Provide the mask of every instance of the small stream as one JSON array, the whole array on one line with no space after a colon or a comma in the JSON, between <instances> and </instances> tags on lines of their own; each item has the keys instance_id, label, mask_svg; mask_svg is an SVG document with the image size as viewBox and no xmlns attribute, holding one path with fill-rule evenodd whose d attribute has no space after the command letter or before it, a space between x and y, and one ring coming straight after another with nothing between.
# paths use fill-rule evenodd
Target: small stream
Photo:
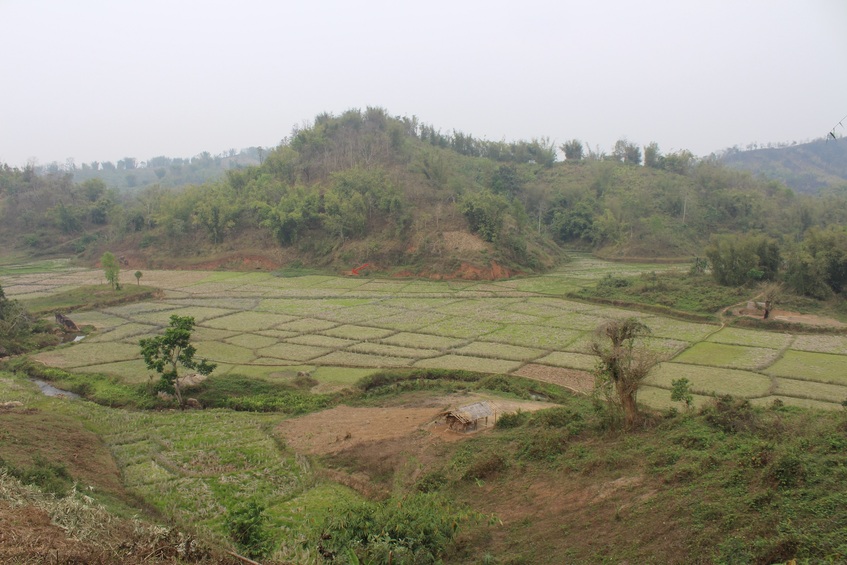
<instances>
[{"instance_id":1,"label":"small stream","mask_svg":"<svg viewBox=\"0 0 847 565\"><path fill-rule=\"evenodd\" d=\"M47 396L56 397L63 397L73 399L78 399L80 396L72 392L59 389L42 380L36 379L31 380L36 384L37 384L43 394Z\"/></svg>"}]
</instances>

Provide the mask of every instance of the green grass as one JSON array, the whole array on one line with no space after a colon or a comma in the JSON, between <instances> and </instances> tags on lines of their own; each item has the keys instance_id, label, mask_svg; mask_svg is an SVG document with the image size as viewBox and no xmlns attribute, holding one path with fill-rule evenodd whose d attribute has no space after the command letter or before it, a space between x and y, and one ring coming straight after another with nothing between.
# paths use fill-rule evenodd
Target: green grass
<instances>
[{"instance_id":1,"label":"green grass","mask_svg":"<svg viewBox=\"0 0 847 565\"><path fill-rule=\"evenodd\" d=\"M136 301L146 301L151 299L158 290L152 287L133 285L125 285L119 290L113 290L109 285L96 285L92 286L84 286L46 296L21 300L22 305L30 312L36 315L57 312L67 313L75 310L101 308L112 305Z\"/></svg>"},{"instance_id":2,"label":"green grass","mask_svg":"<svg viewBox=\"0 0 847 565\"><path fill-rule=\"evenodd\" d=\"M843 385L847 386L847 371L845 371L845 360L843 356L838 355L788 350L782 358L766 370L768 374L802 380L816 381Z\"/></svg>"},{"instance_id":3,"label":"green grass","mask_svg":"<svg viewBox=\"0 0 847 565\"><path fill-rule=\"evenodd\" d=\"M414 367L424 368L447 369L454 369L487 373L498 374L508 373L518 368L521 364L520 362L450 354L432 358L422 359L414 363Z\"/></svg>"},{"instance_id":4,"label":"green grass","mask_svg":"<svg viewBox=\"0 0 847 565\"><path fill-rule=\"evenodd\" d=\"M707 342L700 342L687 349L673 359L677 363L683 363L754 370L769 366L774 363L780 354L779 350L754 347L750 347Z\"/></svg>"},{"instance_id":5,"label":"green grass","mask_svg":"<svg viewBox=\"0 0 847 565\"><path fill-rule=\"evenodd\" d=\"M719 343L776 349L780 349L789 345L794 340L794 336L773 332L768 332L734 328L730 327L726 327L706 338L709 341ZM808 336L797 336L800 337L810 337Z\"/></svg>"},{"instance_id":6,"label":"green grass","mask_svg":"<svg viewBox=\"0 0 847 565\"><path fill-rule=\"evenodd\" d=\"M575 294L581 298L590 300L595 298L617 300L630 303L664 307L674 310L699 314L713 314L723 308L751 298L755 292L744 288L727 287L719 285L709 276L694 276L678 272L654 273L645 269L642 274L635 276L608 273L591 287L583 288Z\"/></svg>"},{"instance_id":7,"label":"green grass","mask_svg":"<svg viewBox=\"0 0 847 565\"><path fill-rule=\"evenodd\" d=\"M767 395L773 385L770 377L756 373L724 368L690 365L673 362L674 363L664 363L655 368L644 382L649 385L665 388L669 391L673 380L682 378L686 378L690 381L691 390L696 393L704 395L716 394L721 395L729 394L745 398Z\"/></svg>"},{"instance_id":8,"label":"green grass","mask_svg":"<svg viewBox=\"0 0 847 565\"><path fill-rule=\"evenodd\" d=\"M406 347L414 347L430 349L447 349L455 347L465 343L465 340L435 335L418 333L405 332L401 332L384 338L379 341L384 343Z\"/></svg>"}]
</instances>

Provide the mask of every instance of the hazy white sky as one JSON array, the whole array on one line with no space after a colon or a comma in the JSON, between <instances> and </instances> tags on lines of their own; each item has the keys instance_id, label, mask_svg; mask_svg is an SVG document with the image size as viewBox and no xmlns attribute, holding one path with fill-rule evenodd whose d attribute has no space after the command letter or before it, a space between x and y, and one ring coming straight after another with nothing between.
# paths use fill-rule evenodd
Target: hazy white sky
<instances>
[{"instance_id":1,"label":"hazy white sky","mask_svg":"<svg viewBox=\"0 0 847 565\"><path fill-rule=\"evenodd\" d=\"M384 107L393 115L412 115L447 132L454 129L492 140L511 140L547 136L559 144L574 137L607 150L621 137L643 144L656 140L663 152L686 148L701 156L740 143L803 140L824 136L847 112L847 0L521 0L433 0L406 2L399 0L204 1L170 0L0 0L0 161L19 167L34 157L40 164L74 158L76 163L158 156L184 157L252 146L275 146L296 126L324 111L338 114L350 108Z\"/></svg>"}]
</instances>

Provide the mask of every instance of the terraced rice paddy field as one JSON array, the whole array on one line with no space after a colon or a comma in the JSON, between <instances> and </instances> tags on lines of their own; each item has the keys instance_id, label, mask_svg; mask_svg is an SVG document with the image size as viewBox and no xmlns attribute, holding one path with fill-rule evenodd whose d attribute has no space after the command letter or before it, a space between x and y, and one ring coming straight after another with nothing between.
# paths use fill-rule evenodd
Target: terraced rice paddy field
<instances>
[{"instance_id":1,"label":"terraced rice paddy field","mask_svg":"<svg viewBox=\"0 0 847 565\"><path fill-rule=\"evenodd\" d=\"M320 382L317 391L345 387L364 375L382 368L445 368L517 375L554 382L585 392L593 383L588 374L595 364L588 350L594 328L608 319L635 316L653 330L648 344L665 358L638 395L640 401L658 408L669 406L671 380L683 377L690 379L699 404L714 394L729 394L767 405L778 398L787 404L836 409L847 396L847 336L767 332L684 321L564 299L563 294L589 284L608 273L619 275L672 268L667 266L608 263L580 255L557 272L543 276L502 281L464 281L392 280L312 275L286 278L267 273L144 271L144 283L165 290L162 299L72 314L76 324L94 326L97 331L81 342L38 354L36 358L51 365L74 370L112 374L131 382L145 382L150 377L140 358L138 340L160 333L172 314L193 316L197 323L194 339L200 356L218 363L216 374L240 373L270 379L290 379L306 369ZM88 284L104 283L102 271L51 267L50 272L3 271L0 282L9 298L28 299Z\"/></svg>"}]
</instances>

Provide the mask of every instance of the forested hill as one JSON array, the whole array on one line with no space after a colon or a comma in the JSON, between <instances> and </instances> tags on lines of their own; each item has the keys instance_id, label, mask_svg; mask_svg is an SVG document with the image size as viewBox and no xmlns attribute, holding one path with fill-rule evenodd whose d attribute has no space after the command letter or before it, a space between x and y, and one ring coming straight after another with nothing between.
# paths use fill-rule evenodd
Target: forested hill
<instances>
[{"instance_id":1,"label":"forested hill","mask_svg":"<svg viewBox=\"0 0 847 565\"><path fill-rule=\"evenodd\" d=\"M226 171L224 177L179 189L156 185L127 193L97 178L78 182L66 171L40 176L31 169L0 168L0 240L5 248L16 247L32 254L73 254L93 264L106 249L124 257L131 268L250 266L269 268L290 265L348 271L363 265L388 273L430 276L497 277L548 270L563 258L563 248L592 249L606 256L690 258L701 254L712 233L756 232L795 242L812 226L847 225L847 200L843 194L797 195L780 183L728 168L714 159L697 160L687 150L663 155L654 143L643 148L621 139L609 155L590 151L576 139L557 147L547 139L495 143L458 132L443 133L413 118L391 116L383 109L371 108L319 116L264 155L262 163Z\"/></svg>"},{"instance_id":2,"label":"forested hill","mask_svg":"<svg viewBox=\"0 0 847 565\"><path fill-rule=\"evenodd\" d=\"M780 147L772 147L742 151L733 149L725 152L720 159L727 166L740 170L744 170L773 179L779 180L795 191L806 193L816 193L824 189L847 187L847 139L836 139L828 138L802 144Z\"/></svg>"}]
</instances>

